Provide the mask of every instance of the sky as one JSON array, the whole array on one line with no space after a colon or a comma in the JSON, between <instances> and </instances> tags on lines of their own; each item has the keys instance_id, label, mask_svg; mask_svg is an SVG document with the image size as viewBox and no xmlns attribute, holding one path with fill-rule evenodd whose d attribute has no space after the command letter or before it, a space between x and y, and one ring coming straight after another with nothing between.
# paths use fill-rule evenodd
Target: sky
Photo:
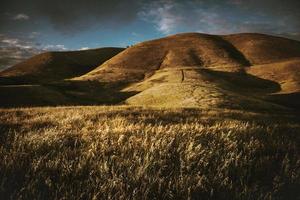
<instances>
[{"instance_id":1,"label":"sky","mask_svg":"<svg viewBox=\"0 0 300 200\"><path fill-rule=\"evenodd\" d=\"M256 32L281 36L300 40L300 0L175 0L1 0L0 5L0 70L12 65L36 54L46 51L60 51L107 47L125 47L143 41L183 32L198 32L212 34L227 34L247 32Z\"/></svg>"}]
</instances>

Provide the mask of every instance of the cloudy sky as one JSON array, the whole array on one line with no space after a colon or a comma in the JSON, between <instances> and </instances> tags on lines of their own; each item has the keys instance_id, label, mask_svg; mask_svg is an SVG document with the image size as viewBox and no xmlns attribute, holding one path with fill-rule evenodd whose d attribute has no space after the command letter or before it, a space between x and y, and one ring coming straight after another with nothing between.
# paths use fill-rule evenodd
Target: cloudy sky
<instances>
[{"instance_id":1,"label":"cloudy sky","mask_svg":"<svg viewBox=\"0 0 300 200\"><path fill-rule=\"evenodd\" d=\"M300 0L176 0L1 0L0 5L0 70L33 55L43 51L84 49L111 46L124 47L138 42L181 32L200 32L214 34L224 34L246 32L257 32L283 36L300 40Z\"/></svg>"}]
</instances>

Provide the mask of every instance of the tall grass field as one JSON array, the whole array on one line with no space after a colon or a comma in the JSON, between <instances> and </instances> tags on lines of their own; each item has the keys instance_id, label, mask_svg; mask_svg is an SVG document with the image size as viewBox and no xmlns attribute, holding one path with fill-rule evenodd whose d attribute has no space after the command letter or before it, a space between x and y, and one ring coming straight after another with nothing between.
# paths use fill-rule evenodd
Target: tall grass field
<instances>
[{"instance_id":1,"label":"tall grass field","mask_svg":"<svg viewBox=\"0 0 300 200\"><path fill-rule=\"evenodd\" d=\"M283 112L269 113L219 109L201 109L183 108L171 109L122 106L90 106L86 107L59 107L0 109L0 199L137 199L246 199L300 199L300 116Z\"/></svg>"}]
</instances>

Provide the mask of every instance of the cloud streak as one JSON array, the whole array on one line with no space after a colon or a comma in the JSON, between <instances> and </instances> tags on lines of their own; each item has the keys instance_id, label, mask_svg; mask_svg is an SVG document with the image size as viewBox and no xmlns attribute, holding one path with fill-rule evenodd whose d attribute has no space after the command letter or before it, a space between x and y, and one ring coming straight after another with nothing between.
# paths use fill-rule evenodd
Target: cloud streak
<instances>
[{"instance_id":1,"label":"cloud streak","mask_svg":"<svg viewBox=\"0 0 300 200\"><path fill-rule=\"evenodd\" d=\"M30 18L28 15L21 13L16 15L11 19L16 20L29 20Z\"/></svg>"},{"instance_id":2,"label":"cloud streak","mask_svg":"<svg viewBox=\"0 0 300 200\"><path fill-rule=\"evenodd\" d=\"M157 2L151 3L146 5L143 9L143 10L139 12L139 15L143 20L154 23L157 30L165 34L168 34L173 32L182 21L182 19L180 15L174 13L174 9L177 7L176 2L170 1L159 1Z\"/></svg>"},{"instance_id":3,"label":"cloud streak","mask_svg":"<svg viewBox=\"0 0 300 200\"><path fill-rule=\"evenodd\" d=\"M1 34L0 35L0 71L5 69L22 61L34 55L47 51L59 51L68 50L65 46L60 44L56 45L48 45L42 46L36 43L32 39L28 38L14 38Z\"/></svg>"},{"instance_id":4,"label":"cloud streak","mask_svg":"<svg viewBox=\"0 0 300 200\"><path fill-rule=\"evenodd\" d=\"M273 0L262 1L254 0L247 1L241 0L229 0L220 2L216 0L181 1L175 0L162 0L146 4L144 6L142 10L139 14L143 20L153 23L157 30L163 34L167 34L179 32L187 30L191 32L195 31L214 34L225 34L241 32L260 32L269 34L286 35L296 39L300 39L296 33L300 33L300 14L294 6L300 4L298 1L289 0L286 5L282 5L281 1Z\"/></svg>"}]
</instances>

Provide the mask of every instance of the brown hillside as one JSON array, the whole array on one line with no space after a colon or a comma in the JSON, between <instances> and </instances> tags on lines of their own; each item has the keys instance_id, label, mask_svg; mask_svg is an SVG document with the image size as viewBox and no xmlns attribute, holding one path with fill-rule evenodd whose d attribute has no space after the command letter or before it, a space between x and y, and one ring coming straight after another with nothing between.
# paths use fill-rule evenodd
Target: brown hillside
<instances>
[{"instance_id":1,"label":"brown hillside","mask_svg":"<svg viewBox=\"0 0 300 200\"><path fill-rule=\"evenodd\" d=\"M40 54L33 57L12 67L0 72L0 79L5 79L14 83L38 83L42 82L43 83L51 81L55 81L82 75L88 72L104 62L117 54L123 50L122 48L99 48L101 49L96 49L80 51L58 52L49 52Z\"/></svg>"},{"instance_id":2,"label":"brown hillside","mask_svg":"<svg viewBox=\"0 0 300 200\"><path fill-rule=\"evenodd\" d=\"M179 34L160 39L144 42L127 49L112 59L109 60L99 67L82 77L83 79L107 81L116 80L124 81L133 80L139 80L159 69L182 67L194 67L214 69L224 71L237 71L241 70L241 67L249 65L247 59L228 42L219 36L201 34L197 33L188 33L186 34Z\"/></svg>"},{"instance_id":3,"label":"brown hillside","mask_svg":"<svg viewBox=\"0 0 300 200\"><path fill-rule=\"evenodd\" d=\"M107 81L114 80L140 80L150 75L157 69L183 67L196 67L229 72L243 71L246 66L276 62L296 57L300 57L300 42L284 38L260 34L238 34L223 36L210 35L197 33L186 33L174 35L168 37L141 43L127 49L112 59L109 60L102 65L82 77L83 79Z\"/></svg>"},{"instance_id":4,"label":"brown hillside","mask_svg":"<svg viewBox=\"0 0 300 200\"><path fill-rule=\"evenodd\" d=\"M58 80L72 78L67 81L56 84L43 85L52 91L56 90L67 99L72 99L72 104L90 103L95 104L118 104L122 103L134 105L168 107L186 107L250 109L268 110L283 109L287 107L300 108L300 42L278 37L259 34L240 34L221 36L196 33L186 33L174 35L159 39L143 42L126 49L112 58L112 54L102 59L106 54L101 54L101 50L107 53L107 49L103 49L83 52L55 53L43 54L27 61L20 67L15 67L5 71L7 77L18 75L23 80L33 80L41 82L47 80ZM109 59L95 68L95 63L102 61ZM43 65L29 65L34 61ZM13 90L6 87L2 90ZM12 101L6 99L7 104Z\"/></svg>"},{"instance_id":5,"label":"brown hillside","mask_svg":"<svg viewBox=\"0 0 300 200\"><path fill-rule=\"evenodd\" d=\"M273 63L287 59L296 57L300 57L300 42L293 40L280 37L273 36L261 34L249 33L242 34L238 34L223 36L223 38L229 42L243 54L249 61L252 65Z\"/></svg>"},{"instance_id":6,"label":"brown hillside","mask_svg":"<svg viewBox=\"0 0 300 200\"><path fill-rule=\"evenodd\" d=\"M75 79L80 80L91 80L109 83L114 82L125 82L123 92L138 93L124 101L129 104L138 105L168 106L209 107L252 108L274 108L278 106L272 103L273 94L300 92L300 68L299 64L300 54L300 42L283 38L258 34L241 34L222 36L210 35L195 33L186 33L141 43L129 48L90 72ZM294 105L296 100L289 96L289 100L284 99L284 106L290 106L289 102Z\"/></svg>"}]
</instances>

